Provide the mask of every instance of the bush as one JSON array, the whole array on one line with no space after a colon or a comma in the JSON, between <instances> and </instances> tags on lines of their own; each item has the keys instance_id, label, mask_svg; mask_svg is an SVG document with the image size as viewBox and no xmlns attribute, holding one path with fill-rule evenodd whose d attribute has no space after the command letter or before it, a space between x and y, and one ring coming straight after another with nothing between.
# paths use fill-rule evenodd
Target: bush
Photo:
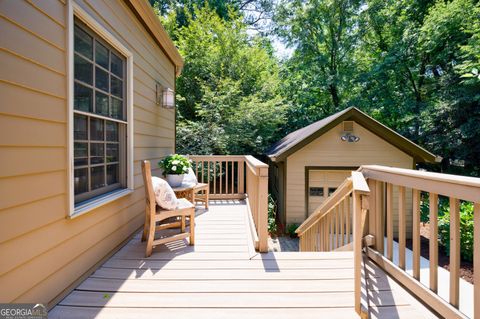
<instances>
[{"instance_id":1,"label":"bush","mask_svg":"<svg viewBox=\"0 0 480 319\"><path fill-rule=\"evenodd\" d=\"M269 194L268 199L268 229L269 233L273 234L277 232L276 215L277 210L277 206L276 203L271 194Z\"/></svg>"},{"instance_id":2,"label":"bush","mask_svg":"<svg viewBox=\"0 0 480 319\"><path fill-rule=\"evenodd\" d=\"M474 221L473 223L474 211L474 205L470 202L461 202L460 207L460 254L463 259L469 261L473 261ZM439 213L438 230L440 243L445 247L447 255L449 255L450 245L450 210L449 205L443 205L440 202ZM442 214L440 217L440 210L442 210Z\"/></svg>"},{"instance_id":3,"label":"bush","mask_svg":"<svg viewBox=\"0 0 480 319\"><path fill-rule=\"evenodd\" d=\"M289 236L293 238L297 237L296 231L299 226L298 224L294 223L293 224L289 224L287 227L287 234L289 234Z\"/></svg>"}]
</instances>

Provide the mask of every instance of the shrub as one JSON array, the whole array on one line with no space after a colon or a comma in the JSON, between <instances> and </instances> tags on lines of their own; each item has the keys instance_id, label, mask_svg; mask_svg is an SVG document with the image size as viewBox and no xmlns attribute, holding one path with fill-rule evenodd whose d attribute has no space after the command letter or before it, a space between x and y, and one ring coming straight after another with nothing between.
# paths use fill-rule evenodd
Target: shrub
<instances>
[{"instance_id":1,"label":"shrub","mask_svg":"<svg viewBox=\"0 0 480 319\"><path fill-rule=\"evenodd\" d=\"M268 229L269 233L273 234L277 232L276 216L277 208L276 202L271 194L269 194L268 197Z\"/></svg>"},{"instance_id":2,"label":"shrub","mask_svg":"<svg viewBox=\"0 0 480 319\"><path fill-rule=\"evenodd\" d=\"M287 234L289 234L289 236L293 238L297 237L296 231L299 226L298 224L294 223L293 224L289 224L287 227Z\"/></svg>"},{"instance_id":3,"label":"shrub","mask_svg":"<svg viewBox=\"0 0 480 319\"><path fill-rule=\"evenodd\" d=\"M474 228L473 224L474 210L474 205L470 202L461 202L460 207L460 254L463 259L469 261L473 261L473 252ZM441 243L445 248L447 255L449 255L450 245L450 210L449 205L444 205L440 204L439 211L442 210L443 215L439 217L438 226L439 239Z\"/></svg>"}]
</instances>

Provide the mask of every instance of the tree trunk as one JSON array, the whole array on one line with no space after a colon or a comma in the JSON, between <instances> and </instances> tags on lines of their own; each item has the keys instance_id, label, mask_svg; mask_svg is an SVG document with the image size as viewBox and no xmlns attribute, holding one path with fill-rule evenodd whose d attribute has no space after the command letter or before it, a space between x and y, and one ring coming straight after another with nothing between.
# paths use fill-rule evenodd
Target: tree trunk
<instances>
[{"instance_id":1,"label":"tree trunk","mask_svg":"<svg viewBox=\"0 0 480 319\"><path fill-rule=\"evenodd\" d=\"M329 87L330 94L332 99L332 102L334 106L335 111L339 110L340 100L338 92L338 89L336 85L337 84L330 84Z\"/></svg>"}]
</instances>

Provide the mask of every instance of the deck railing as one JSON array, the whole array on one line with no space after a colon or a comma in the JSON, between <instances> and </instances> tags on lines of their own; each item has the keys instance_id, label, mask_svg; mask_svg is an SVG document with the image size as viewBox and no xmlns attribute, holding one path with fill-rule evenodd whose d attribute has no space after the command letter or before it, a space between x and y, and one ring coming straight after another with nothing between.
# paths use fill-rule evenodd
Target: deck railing
<instances>
[{"instance_id":1,"label":"deck railing","mask_svg":"<svg viewBox=\"0 0 480 319\"><path fill-rule=\"evenodd\" d=\"M249 215L249 225L251 230L253 243L256 249L261 252L266 252L268 249L268 165L251 156L239 155L227 155L223 156L217 155L193 155L189 156L193 163L193 168L199 182L209 184L211 199L246 199Z\"/></svg>"},{"instance_id":2,"label":"deck railing","mask_svg":"<svg viewBox=\"0 0 480 319\"><path fill-rule=\"evenodd\" d=\"M353 247L355 258L355 306L359 314L361 309L359 283L361 253L364 247L366 255L423 301L445 318L469 318L459 310L460 292L460 200L474 203L474 230L480 230L480 179L468 177L371 165L363 166L346 181L297 230L300 237L300 250L305 251L311 250L317 251L338 249L338 244L329 244L338 233L336 224L348 234L347 225L349 218L339 222L336 217L341 210L345 211L345 205L349 195L353 193L353 207L349 210L353 215ZM448 301L441 298L438 294L438 195L449 197L450 215L450 271ZM429 283L428 287L420 283L420 210L421 192L428 194L430 217L430 225L431 239L429 243ZM473 246L474 250L474 307L472 317L480 319L480 235L475 233ZM412 204L412 276L406 270L407 206ZM398 246L393 245L394 227L394 209L398 212ZM355 179L363 183L363 178L368 181L368 187L355 187ZM398 263L393 260L395 246L398 250ZM406 196L411 191L413 201L408 201ZM383 246L386 232L386 247Z\"/></svg>"}]
</instances>

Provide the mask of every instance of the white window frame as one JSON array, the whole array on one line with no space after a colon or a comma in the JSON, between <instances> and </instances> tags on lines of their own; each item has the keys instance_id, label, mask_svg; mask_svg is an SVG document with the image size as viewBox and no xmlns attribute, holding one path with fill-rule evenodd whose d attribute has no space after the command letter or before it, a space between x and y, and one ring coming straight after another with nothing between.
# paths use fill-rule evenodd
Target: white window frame
<instances>
[{"instance_id":1,"label":"white window frame","mask_svg":"<svg viewBox=\"0 0 480 319\"><path fill-rule=\"evenodd\" d=\"M68 153L68 162L67 185L68 193L68 211L67 218L75 218L106 204L132 193L134 190L133 140L134 142L133 125L133 55L120 41L99 23L88 13L72 0L69 0L67 9L68 13L67 54L68 86L67 85L68 113L67 129L68 143L67 151ZM126 187L100 196L83 204L81 203L75 206L74 197L74 140L73 136L74 112L74 18L79 19L126 58L126 93L125 91L127 121L126 144L127 161L126 166L126 174L127 180Z\"/></svg>"}]
</instances>

